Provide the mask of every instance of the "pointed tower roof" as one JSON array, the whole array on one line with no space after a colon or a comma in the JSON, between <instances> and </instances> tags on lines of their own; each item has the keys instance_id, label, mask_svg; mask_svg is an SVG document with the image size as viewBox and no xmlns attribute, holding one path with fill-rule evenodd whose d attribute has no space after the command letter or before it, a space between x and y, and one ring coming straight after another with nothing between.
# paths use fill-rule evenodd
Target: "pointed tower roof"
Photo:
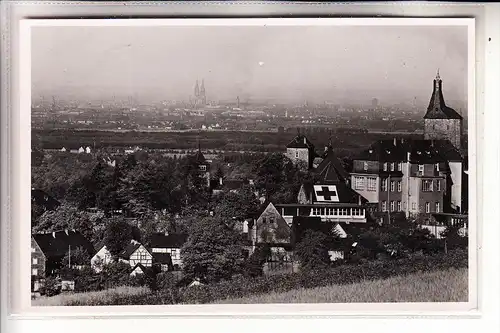
<instances>
[{"instance_id":1,"label":"pointed tower roof","mask_svg":"<svg viewBox=\"0 0 500 333\"><path fill-rule=\"evenodd\" d=\"M196 84L194 89L194 93L196 97L199 96L200 91L199 86L198 80L196 80Z\"/></svg>"},{"instance_id":2,"label":"pointed tower roof","mask_svg":"<svg viewBox=\"0 0 500 333\"><path fill-rule=\"evenodd\" d=\"M438 69L436 77L434 80L433 91L426 114L425 113L424 119L463 119L462 116L453 109L445 105L442 89L442 82Z\"/></svg>"},{"instance_id":3,"label":"pointed tower roof","mask_svg":"<svg viewBox=\"0 0 500 333\"><path fill-rule=\"evenodd\" d=\"M200 92L203 96L205 93L204 79L202 79L202 81L200 89Z\"/></svg>"},{"instance_id":4,"label":"pointed tower roof","mask_svg":"<svg viewBox=\"0 0 500 333\"><path fill-rule=\"evenodd\" d=\"M322 183L333 183L344 182L349 179L349 175L343 167L341 162L334 152L331 144L329 144L325 157L316 170Z\"/></svg>"}]
</instances>

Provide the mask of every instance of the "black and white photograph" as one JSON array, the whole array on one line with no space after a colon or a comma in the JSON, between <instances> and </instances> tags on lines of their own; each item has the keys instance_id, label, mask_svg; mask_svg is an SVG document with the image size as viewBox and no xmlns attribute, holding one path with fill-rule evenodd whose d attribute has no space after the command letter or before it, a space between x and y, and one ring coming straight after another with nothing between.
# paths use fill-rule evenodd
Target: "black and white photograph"
<instances>
[{"instance_id":1,"label":"black and white photograph","mask_svg":"<svg viewBox=\"0 0 500 333\"><path fill-rule=\"evenodd\" d=\"M32 307L75 306L224 304L465 303L476 301L471 284L476 274L475 161L474 126L474 19L203 19L183 20L143 20L40 20L29 26L29 68L31 155L31 220L22 221L31 234L30 270Z\"/></svg>"}]
</instances>

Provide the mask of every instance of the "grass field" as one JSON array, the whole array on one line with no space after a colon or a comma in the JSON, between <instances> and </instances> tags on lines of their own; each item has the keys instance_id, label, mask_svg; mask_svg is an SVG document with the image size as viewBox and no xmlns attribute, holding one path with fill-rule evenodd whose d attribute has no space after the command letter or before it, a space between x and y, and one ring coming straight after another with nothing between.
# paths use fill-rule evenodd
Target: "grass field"
<instances>
[{"instance_id":1,"label":"grass field","mask_svg":"<svg viewBox=\"0 0 500 333\"><path fill-rule=\"evenodd\" d=\"M224 304L245 304L268 303L345 303L400 302L468 302L468 278L467 269L450 269L442 271L419 273L406 276L400 276L382 280L369 281L347 285L337 285L308 289L299 289L281 293L270 293L235 299L222 300L215 303Z\"/></svg>"},{"instance_id":2,"label":"grass field","mask_svg":"<svg viewBox=\"0 0 500 333\"><path fill-rule=\"evenodd\" d=\"M148 288L144 287L136 287L122 286L124 287L119 287L102 291L79 293L60 294L52 297L40 297L32 300L32 306L63 306L77 301L83 305L91 305L109 302L113 299L125 297L123 296L142 295L147 296L150 292Z\"/></svg>"},{"instance_id":3,"label":"grass field","mask_svg":"<svg viewBox=\"0 0 500 333\"><path fill-rule=\"evenodd\" d=\"M467 269L450 269L446 270L413 274L406 276L400 276L382 280L367 281L348 285L336 285L307 289L298 289L287 292L279 293L275 292L236 299L229 299L215 302L221 304L290 303L345 303L400 302L466 302L468 298L468 282ZM84 306L117 304L117 300L124 300L131 296L138 296L146 302L140 304L149 304L148 299L152 295L146 287L120 287L104 291L73 294L63 294L52 297L41 297L31 301L33 306L53 306L76 305ZM152 298L152 304L162 304Z\"/></svg>"}]
</instances>

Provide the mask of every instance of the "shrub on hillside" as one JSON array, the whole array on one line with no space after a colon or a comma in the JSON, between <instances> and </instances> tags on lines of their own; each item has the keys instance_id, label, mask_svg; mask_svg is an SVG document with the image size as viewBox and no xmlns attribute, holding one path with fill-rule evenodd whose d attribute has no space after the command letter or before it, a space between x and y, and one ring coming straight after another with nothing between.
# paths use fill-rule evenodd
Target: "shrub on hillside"
<instances>
[{"instance_id":1,"label":"shrub on hillside","mask_svg":"<svg viewBox=\"0 0 500 333\"><path fill-rule=\"evenodd\" d=\"M386 279L390 277L424 271L432 271L450 268L460 268L467 267L467 251L458 250L445 254L441 254L434 256L421 256L413 255L408 258L398 259L387 261L367 261L358 265L349 264L322 270L312 270L284 275L276 275L261 277L244 281L223 281L216 284L198 287L186 288L181 295L181 303L207 303L220 299L239 298L254 294L259 294L273 292L283 292L299 288L311 288L331 285L350 284L366 280Z\"/></svg>"},{"instance_id":2,"label":"shrub on hillside","mask_svg":"<svg viewBox=\"0 0 500 333\"><path fill-rule=\"evenodd\" d=\"M42 285L39 290L41 295L47 296L49 297L54 296L60 293L61 291L61 286L58 280L53 277L47 277Z\"/></svg>"}]
</instances>

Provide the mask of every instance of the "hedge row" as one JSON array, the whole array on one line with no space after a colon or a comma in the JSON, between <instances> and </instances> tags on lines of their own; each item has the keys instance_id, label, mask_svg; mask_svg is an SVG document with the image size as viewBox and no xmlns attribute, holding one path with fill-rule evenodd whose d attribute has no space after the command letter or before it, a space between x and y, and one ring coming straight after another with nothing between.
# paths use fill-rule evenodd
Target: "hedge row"
<instances>
[{"instance_id":1,"label":"hedge row","mask_svg":"<svg viewBox=\"0 0 500 333\"><path fill-rule=\"evenodd\" d=\"M188 288L181 295L180 303L195 303L199 304L208 303L223 299L239 298L257 294L262 294L272 292L284 292L300 288L312 288L333 285L342 285L355 283L367 280L375 280L414 273L441 270L451 268L467 268L467 252L459 250L448 253L432 256L422 256L396 260L380 261L370 261L354 265L343 265L320 271L310 271L285 275L275 275L262 277L250 280L236 280L226 281L213 285Z\"/></svg>"},{"instance_id":2,"label":"hedge row","mask_svg":"<svg viewBox=\"0 0 500 333\"><path fill-rule=\"evenodd\" d=\"M77 301L68 305L150 305L180 303L187 304L202 304L224 299L231 299L272 292L284 292L300 288L312 288L333 285L342 285L355 283L367 280L374 280L420 272L434 271L452 268L468 268L468 255L466 250L455 250L445 254L439 254L432 256L415 256L403 259L380 261L367 261L362 263L341 265L324 270L308 271L283 275L277 275L265 276L252 279L240 278L211 285L190 287L179 290L165 290L153 293L147 296L130 296L114 297L108 300L100 300L98 304L83 304Z\"/></svg>"}]
</instances>

